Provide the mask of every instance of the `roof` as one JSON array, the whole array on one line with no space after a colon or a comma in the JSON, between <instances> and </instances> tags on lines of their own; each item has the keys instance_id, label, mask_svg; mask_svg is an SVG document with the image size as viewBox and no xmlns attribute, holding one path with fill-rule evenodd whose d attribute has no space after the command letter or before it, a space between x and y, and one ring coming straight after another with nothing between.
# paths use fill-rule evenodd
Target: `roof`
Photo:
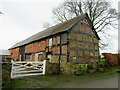
<instances>
[{"instance_id":1,"label":"roof","mask_svg":"<svg viewBox=\"0 0 120 90\"><path fill-rule=\"evenodd\" d=\"M11 49L24 45L30 43L34 41L39 40L46 37L56 34L61 32L68 31L68 29L69 29L81 19L87 16L89 18L87 14L84 14L79 16L64 22L51 27L49 27L49 28L42 31L34 35L33 35L30 37L16 44L9 49ZM98 35L96 34L98 33L95 33L98 38L99 39ZM94 32L96 32L95 30Z\"/></svg>"}]
</instances>

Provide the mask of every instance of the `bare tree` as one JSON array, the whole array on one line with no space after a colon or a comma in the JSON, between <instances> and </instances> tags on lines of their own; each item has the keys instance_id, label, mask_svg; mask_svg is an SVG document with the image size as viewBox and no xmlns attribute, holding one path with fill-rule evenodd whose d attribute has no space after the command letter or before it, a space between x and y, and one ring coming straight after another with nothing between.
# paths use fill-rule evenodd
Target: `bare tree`
<instances>
[{"instance_id":1,"label":"bare tree","mask_svg":"<svg viewBox=\"0 0 120 90\"><path fill-rule=\"evenodd\" d=\"M110 8L110 6L109 2L105 2L104 0L104 2L101 0L88 0L85 2L82 0L77 1L73 2L73 0L70 2L65 1L62 5L58 7L53 9L53 11L52 11L54 16L58 21L63 22L72 18L80 15L87 12L91 21L92 21L92 23L97 32L101 32L106 26L110 25L114 26L113 22L117 20L117 13L115 9L114 8Z\"/></svg>"},{"instance_id":2,"label":"bare tree","mask_svg":"<svg viewBox=\"0 0 120 90\"><path fill-rule=\"evenodd\" d=\"M1 12L0 10L0 14L4 14Z\"/></svg>"},{"instance_id":3,"label":"bare tree","mask_svg":"<svg viewBox=\"0 0 120 90\"><path fill-rule=\"evenodd\" d=\"M87 13L94 27L97 32L101 32L105 34L105 32L104 32L106 27L109 26L111 26L117 28L117 26L114 22L118 19L117 14L118 16L116 9L110 7L110 3L105 1L103 3L103 0L85 0L87 1L83 0L72 0L68 1L70 2L66 1L60 6L56 8L54 8L52 12L55 18L58 22L63 22L72 18L80 15L84 13ZM102 43L101 45L103 45Z\"/></svg>"},{"instance_id":4,"label":"bare tree","mask_svg":"<svg viewBox=\"0 0 120 90\"><path fill-rule=\"evenodd\" d=\"M47 29L47 28L51 27L51 24L47 22L43 24L43 28Z\"/></svg>"}]
</instances>

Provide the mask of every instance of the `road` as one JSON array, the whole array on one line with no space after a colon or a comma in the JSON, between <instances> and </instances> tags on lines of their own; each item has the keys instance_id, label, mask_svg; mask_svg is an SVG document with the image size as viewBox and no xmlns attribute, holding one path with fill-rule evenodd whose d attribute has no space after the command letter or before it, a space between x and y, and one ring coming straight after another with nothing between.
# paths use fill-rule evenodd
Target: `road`
<instances>
[{"instance_id":1,"label":"road","mask_svg":"<svg viewBox=\"0 0 120 90\"><path fill-rule=\"evenodd\" d=\"M101 77L90 78L86 78L85 81L83 78L83 81L79 80L80 79L71 82L67 82L62 84L57 84L59 85L54 86L54 88L118 88L118 74L112 74L114 75L101 76L103 77L99 76Z\"/></svg>"}]
</instances>

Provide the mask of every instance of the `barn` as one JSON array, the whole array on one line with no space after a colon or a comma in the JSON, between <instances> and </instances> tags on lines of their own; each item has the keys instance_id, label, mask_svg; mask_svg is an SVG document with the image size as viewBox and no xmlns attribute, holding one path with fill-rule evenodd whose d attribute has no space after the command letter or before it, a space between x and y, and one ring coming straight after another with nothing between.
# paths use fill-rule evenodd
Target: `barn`
<instances>
[{"instance_id":1,"label":"barn","mask_svg":"<svg viewBox=\"0 0 120 90\"><path fill-rule=\"evenodd\" d=\"M60 63L62 68L62 66L65 67L65 65L69 63L72 64L77 64L79 63L84 64L94 62L94 63L98 63L99 61L99 41L100 39L91 22L87 14L87 13L84 14L79 16L64 22L48 28L18 43L13 46L9 49L10 51L11 56L14 61L41 61L49 58L49 62L54 63Z\"/></svg>"}]
</instances>

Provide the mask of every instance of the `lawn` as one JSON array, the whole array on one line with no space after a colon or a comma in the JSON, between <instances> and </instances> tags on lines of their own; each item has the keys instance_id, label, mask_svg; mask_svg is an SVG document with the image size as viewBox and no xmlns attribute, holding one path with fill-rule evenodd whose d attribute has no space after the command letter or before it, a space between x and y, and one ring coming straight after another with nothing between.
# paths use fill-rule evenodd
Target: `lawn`
<instances>
[{"instance_id":1,"label":"lawn","mask_svg":"<svg viewBox=\"0 0 120 90\"><path fill-rule=\"evenodd\" d=\"M110 71L106 72L98 72L90 74L88 74L88 73L81 76L69 75L54 75L38 76L28 77L16 79L12 79L10 84L9 87L10 88L57 88L72 87L70 86L76 87L77 83L79 87L79 85L85 85L87 83L91 83L91 81L95 81L97 82L101 80L102 79L106 79L106 78L110 79L112 77L116 77L113 75L117 75L117 72L115 71L119 68L115 67L117 68L112 68Z\"/></svg>"}]
</instances>

